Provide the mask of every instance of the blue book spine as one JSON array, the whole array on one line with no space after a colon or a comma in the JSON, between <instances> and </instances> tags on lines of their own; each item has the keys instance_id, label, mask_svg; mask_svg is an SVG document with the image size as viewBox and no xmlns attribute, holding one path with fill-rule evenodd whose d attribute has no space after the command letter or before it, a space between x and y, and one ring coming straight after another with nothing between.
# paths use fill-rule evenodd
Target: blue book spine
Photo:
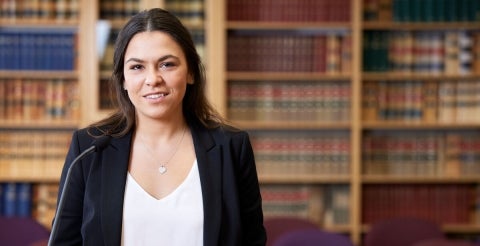
<instances>
[{"instance_id":1,"label":"blue book spine","mask_svg":"<svg viewBox=\"0 0 480 246\"><path fill-rule=\"evenodd\" d=\"M31 215L31 199L32 193L31 184L29 183L18 183L16 189L16 215L19 217L30 217Z\"/></svg>"},{"instance_id":2,"label":"blue book spine","mask_svg":"<svg viewBox=\"0 0 480 246\"><path fill-rule=\"evenodd\" d=\"M8 62L7 57L8 53L7 51L8 39L7 35L3 32L0 31L0 70L5 69L6 69L7 63Z\"/></svg>"},{"instance_id":3,"label":"blue book spine","mask_svg":"<svg viewBox=\"0 0 480 246\"><path fill-rule=\"evenodd\" d=\"M74 34L64 34L59 37L59 43L60 43L59 47L61 47L61 52L59 52L60 57L59 58L60 61L62 61L60 65L61 65L60 69L63 70L74 70L74 62L75 58L74 43L75 42L74 38Z\"/></svg>"},{"instance_id":4,"label":"blue book spine","mask_svg":"<svg viewBox=\"0 0 480 246\"><path fill-rule=\"evenodd\" d=\"M6 217L12 217L16 215L16 184L14 183L5 183L1 186L3 186L3 194L2 198L3 208L2 215Z\"/></svg>"}]
</instances>

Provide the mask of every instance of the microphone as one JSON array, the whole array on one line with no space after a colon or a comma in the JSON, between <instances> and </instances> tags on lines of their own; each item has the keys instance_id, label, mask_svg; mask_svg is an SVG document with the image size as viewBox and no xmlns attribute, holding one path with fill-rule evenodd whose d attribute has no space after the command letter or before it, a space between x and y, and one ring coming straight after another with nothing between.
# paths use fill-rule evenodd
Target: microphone
<instances>
[{"instance_id":1,"label":"microphone","mask_svg":"<svg viewBox=\"0 0 480 246\"><path fill-rule=\"evenodd\" d=\"M106 135L98 138L93 141L91 146L85 150L72 161L70 166L67 171L64 184L58 205L56 214L53 223L48 243L48 246L52 246L58 229L58 221L60 220L61 216L60 216L63 208L66 195L65 192L68 186L72 168L81 160L86 156L94 152L98 152L103 150L109 143L111 139L111 136Z\"/></svg>"}]
</instances>

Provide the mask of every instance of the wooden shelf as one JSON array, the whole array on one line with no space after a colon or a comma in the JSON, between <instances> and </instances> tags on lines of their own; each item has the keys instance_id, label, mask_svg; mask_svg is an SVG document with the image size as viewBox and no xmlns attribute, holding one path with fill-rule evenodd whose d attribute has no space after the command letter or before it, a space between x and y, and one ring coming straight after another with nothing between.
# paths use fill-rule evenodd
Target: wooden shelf
<instances>
[{"instance_id":1,"label":"wooden shelf","mask_svg":"<svg viewBox=\"0 0 480 246\"><path fill-rule=\"evenodd\" d=\"M351 79L351 75L339 74L312 73L310 72L228 72L226 76L228 80L253 80L251 81L260 80L270 80L285 81L292 80L309 81L313 80L324 81L348 81Z\"/></svg>"},{"instance_id":2,"label":"wooden shelf","mask_svg":"<svg viewBox=\"0 0 480 246\"><path fill-rule=\"evenodd\" d=\"M11 160L0 163L0 182L32 182L36 183L47 182L57 182L59 181L64 162L64 159L57 160L50 160L46 161L34 160Z\"/></svg>"},{"instance_id":3,"label":"wooden shelf","mask_svg":"<svg viewBox=\"0 0 480 246\"><path fill-rule=\"evenodd\" d=\"M416 30L420 31L439 30L476 30L480 29L480 22L385 22L373 21L369 21L362 24L363 30L410 30L414 31Z\"/></svg>"},{"instance_id":4,"label":"wooden shelf","mask_svg":"<svg viewBox=\"0 0 480 246\"><path fill-rule=\"evenodd\" d=\"M36 19L20 18L16 19L8 18L0 18L0 26L4 27L25 28L36 28L40 29L44 28L51 29L51 28L58 29L78 29L79 20L62 19L54 20L56 19Z\"/></svg>"},{"instance_id":5,"label":"wooden shelf","mask_svg":"<svg viewBox=\"0 0 480 246\"><path fill-rule=\"evenodd\" d=\"M38 79L78 79L78 71L58 71L36 70L0 70L0 78L15 78Z\"/></svg>"},{"instance_id":6,"label":"wooden shelf","mask_svg":"<svg viewBox=\"0 0 480 246\"><path fill-rule=\"evenodd\" d=\"M275 130L302 129L303 130L315 129L338 130L348 130L350 127L350 123L346 122L334 122L324 123L316 121L308 122L310 121L297 121L299 122L293 121L290 122L286 121L266 121L262 122L258 121L232 121L233 125L234 125L240 128L247 129L252 129Z\"/></svg>"},{"instance_id":7,"label":"wooden shelf","mask_svg":"<svg viewBox=\"0 0 480 246\"><path fill-rule=\"evenodd\" d=\"M480 224L456 224L444 224L446 225L442 225L442 228L445 232L450 233L476 233L476 234L480 233Z\"/></svg>"},{"instance_id":8,"label":"wooden shelf","mask_svg":"<svg viewBox=\"0 0 480 246\"><path fill-rule=\"evenodd\" d=\"M0 175L0 182L12 182L19 183L23 182L32 183L58 183L60 179L60 170L59 172L48 174L47 175L43 174L23 175L25 174L12 175L11 173L7 173L7 175Z\"/></svg>"},{"instance_id":9,"label":"wooden shelf","mask_svg":"<svg viewBox=\"0 0 480 246\"><path fill-rule=\"evenodd\" d=\"M431 131L438 133L461 130L480 130L480 122L433 122L411 121L378 121L362 120L362 85L367 81L385 81L389 83L401 83L405 81L436 81L440 84L444 81L480 81L480 74L435 74L411 72L407 73L395 72L362 72L362 36L365 31L452 31L460 30L473 31L480 31L480 22L388 22L370 21L362 22L364 0L350 0L351 12L349 22L276 22L254 21L227 21L227 1L204 1L205 19L203 24L185 24L190 30L205 30L205 52L207 64L209 98L223 115L227 115L228 109L227 87L237 81L284 83L302 81L318 83L335 83L350 86L349 120L340 122L298 121L294 119L274 120L270 121L232 120L231 124L241 129L256 131L299 131L340 132L349 143L348 161L349 174L323 174L285 175L259 172L259 180L261 184L300 184L318 186L331 184L349 187L349 223L345 225L321 224L323 229L350 235L355 245L361 245L362 235L368 232L369 226L362 224L362 185L370 185L379 187L385 184L404 185L443 184L461 184L465 186L480 186L480 174L473 176L422 176L372 175L362 174L362 137L370 131L384 130L393 132L414 131L422 132ZM266 32L299 35L349 34L351 38L351 72L347 74L340 73L332 74L313 72L263 72L227 71L228 34L237 35ZM12 28L37 29L75 30L78 34L78 65L75 71L10 71L0 70L0 79L52 79L77 80L79 84L81 111L81 120L23 120L17 121L0 119L0 129L13 130L73 130L103 118L112 113L112 110L99 108L99 79L109 79L112 71L99 71L99 59L96 54L96 46L95 27L98 20L99 2L93 1L78 1L80 14L77 20L31 20L23 18L11 19L0 18L0 27L8 29ZM58 183L64 160L55 160L54 163L40 163L36 166L31 163L22 163L17 168L8 163L0 163L0 182ZM472 224L443 224L444 231L450 233L469 233L480 234L480 225ZM166 1L140 0L140 9L164 6ZM110 22L113 29L120 29L128 19L118 19Z\"/></svg>"},{"instance_id":10,"label":"wooden shelf","mask_svg":"<svg viewBox=\"0 0 480 246\"><path fill-rule=\"evenodd\" d=\"M62 120L8 120L0 119L0 128L7 129L67 129L74 129L78 128L78 121Z\"/></svg>"},{"instance_id":11,"label":"wooden shelf","mask_svg":"<svg viewBox=\"0 0 480 246\"><path fill-rule=\"evenodd\" d=\"M352 27L350 22L276 22L254 21L227 21L226 28L231 30L236 29L262 30L281 30L304 29L325 30L348 30L352 28Z\"/></svg>"},{"instance_id":12,"label":"wooden shelf","mask_svg":"<svg viewBox=\"0 0 480 246\"><path fill-rule=\"evenodd\" d=\"M474 224L445 224L441 226L442 230L446 233L480 233L480 225ZM370 226L365 224L361 226L361 229L362 233L366 233L370 230Z\"/></svg>"},{"instance_id":13,"label":"wooden shelf","mask_svg":"<svg viewBox=\"0 0 480 246\"><path fill-rule=\"evenodd\" d=\"M367 184L429 184L461 184L470 183L474 184L479 182L480 178L480 175L472 176L465 175L459 176L430 176L426 175L410 176L405 176L395 175L362 175L362 183Z\"/></svg>"},{"instance_id":14,"label":"wooden shelf","mask_svg":"<svg viewBox=\"0 0 480 246\"><path fill-rule=\"evenodd\" d=\"M262 184L348 184L351 180L350 175L318 175L314 174L310 175L306 174L292 175L285 174L285 175L266 175L259 174L259 182Z\"/></svg>"},{"instance_id":15,"label":"wooden shelf","mask_svg":"<svg viewBox=\"0 0 480 246\"><path fill-rule=\"evenodd\" d=\"M385 121L371 121L367 122L362 122L362 130L447 130L470 129L480 129L480 122L474 122L470 123L464 122L454 122L450 123L436 122L409 121L393 121L389 122Z\"/></svg>"},{"instance_id":16,"label":"wooden shelf","mask_svg":"<svg viewBox=\"0 0 480 246\"><path fill-rule=\"evenodd\" d=\"M323 224L321 225L320 225L322 229L326 229L325 230L339 233L346 234L351 234L352 226L350 225L333 225Z\"/></svg>"},{"instance_id":17,"label":"wooden shelf","mask_svg":"<svg viewBox=\"0 0 480 246\"><path fill-rule=\"evenodd\" d=\"M447 74L435 74L408 72L410 73L400 72L364 72L362 75L362 79L365 80L391 81L397 81L401 82L407 80L433 80L437 81L446 80L467 80L480 79L480 74L451 75Z\"/></svg>"}]
</instances>

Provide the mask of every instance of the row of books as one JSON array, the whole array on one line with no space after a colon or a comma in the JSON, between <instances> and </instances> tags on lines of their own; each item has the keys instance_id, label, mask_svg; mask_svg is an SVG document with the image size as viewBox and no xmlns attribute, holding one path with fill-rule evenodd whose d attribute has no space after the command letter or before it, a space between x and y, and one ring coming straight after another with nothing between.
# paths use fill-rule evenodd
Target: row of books
<instances>
[{"instance_id":1,"label":"row of books","mask_svg":"<svg viewBox=\"0 0 480 246\"><path fill-rule=\"evenodd\" d=\"M376 175L401 176L438 177L457 177L480 176L480 133L475 131L453 132L455 131L439 132L384 132L381 131L377 132L372 132L364 136L362 142L362 172L367 175L372 174Z\"/></svg>"},{"instance_id":2,"label":"row of books","mask_svg":"<svg viewBox=\"0 0 480 246\"><path fill-rule=\"evenodd\" d=\"M351 92L351 87L348 82L336 81L329 82L307 81L229 81L228 86L228 118L234 120L267 121L274 121L278 120L295 122L300 121L331 122L348 122L350 118Z\"/></svg>"},{"instance_id":3,"label":"row of books","mask_svg":"<svg viewBox=\"0 0 480 246\"><path fill-rule=\"evenodd\" d=\"M0 215L7 217L32 217L45 227L49 229L52 225L53 218L55 213L58 190L58 184L48 183L1 183L0 186Z\"/></svg>"},{"instance_id":4,"label":"row of books","mask_svg":"<svg viewBox=\"0 0 480 246\"><path fill-rule=\"evenodd\" d=\"M203 0L166 0L164 8L168 10L182 21L182 23L188 26L202 26L204 23L204 5ZM103 19L115 21L124 21L141 10L140 7L140 0L100 0L100 18Z\"/></svg>"},{"instance_id":5,"label":"row of books","mask_svg":"<svg viewBox=\"0 0 480 246\"><path fill-rule=\"evenodd\" d=\"M121 21L125 20L138 12L140 8L140 0L100 0L99 2L100 14L99 12L100 19L115 20L121 20Z\"/></svg>"},{"instance_id":6,"label":"row of books","mask_svg":"<svg viewBox=\"0 0 480 246\"><path fill-rule=\"evenodd\" d=\"M61 70L72 71L76 69L77 65L77 36L74 30L58 30L28 29L9 29L5 28L0 30L0 69L11 70Z\"/></svg>"},{"instance_id":7,"label":"row of books","mask_svg":"<svg viewBox=\"0 0 480 246\"><path fill-rule=\"evenodd\" d=\"M27 20L38 21L45 20L66 21L68 20L77 21L79 16L79 0L3 0L0 5L0 20L7 22L9 21L22 20Z\"/></svg>"},{"instance_id":8,"label":"row of books","mask_svg":"<svg viewBox=\"0 0 480 246\"><path fill-rule=\"evenodd\" d=\"M6 217L31 217L31 205L32 187L30 183L0 183L0 215Z\"/></svg>"},{"instance_id":9,"label":"row of books","mask_svg":"<svg viewBox=\"0 0 480 246\"><path fill-rule=\"evenodd\" d=\"M462 184L384 184L380 185L364 185L362 189L362 222L369 224L385 219L396 217L411 217L422 218L436 222L439 224L474 224L478 225L479 221L475 219L480 211L480 206L478 198L474 197L479 195L478 189L480 189L478 185Z\"/></svg>"},{"instance_id":10,"label":"row of books","mask_svg":"<svg viewBox=\"0 0 480 246\"><path fill-rule=\"evenodd\" d=\"M319 33L321 34L273 32L251 33L238 31L229 34L227 44L227 67L228 71L267 71L290 72L320 72L330 74L349 74L351 71L352 53L351 46L352 44L351 35L347 33Z\"/></svg>"},{"instance_id":11,"label":"row of books","mask_svg":"<svg viewBox=\"0 0 480 246\"><path fill-rule=\"evenodd\" d=\"M261 185L262 205L265 218L288 216L309 219L320 226L345 225L349 223L350 209L350 195L349 188L344 185L326 185L322 186L304 185L278 185L267 184Z\"/></svg>"},{"instance_id":12,"label":"row of books","mask_svg":"<svg viewBox=\"0 0 480 246\"><path fill-rule=\"evenodd\" d=\"M72 130L0 130L0 175L10 174L8 175L27 177L59 177L68 149L71 139Z\"/></svg>"},{"instance_id":13,"label":"row of books","mask_svg":"<svg viewBox=\"0 0 480 246\"><path fill-rule=\"evenodd\" d=\"M80 119L80 107L78 85L77 81L58 79L23 79L17 78L11 79L8 78L4 79L0 79L0 118L4 120L26 121L29 120L64 120L75 121Z\"/></svg>"},{"instance_id":14,"label":"row of books","mask_svg":"<svg viewBox=\"0 0 480 246\"><path fill-rule=\"evenodd\" d=\"M399 121L453 123L470 123L480 122L480 82L477 78L472 80L425 81L403 81L399 82L385 81L366 81L363 83L362 112L362 117L364 121Z\"/></svg>"},{"instance_id":15,"label":"row of books","mask_svg":"<svg viewBox=\"0 0 480 246\"><path fill-rule=\"evenodd\" d=\"M472 22L480 20L480 3L476 0L364 0L364 10L363 12L364 20L371 21L385 21L408 22Z\"/></svg>"},{"instance_id":16,"label":"row of books","mask_svg":"<svg viewBox=\"0 0 480 246\"><path fill-rule=\"evenodd\" d=\"M288 0L227 0L227 19L230 21L275 21L310 22L348 22L351 18L351 0L294 0L296 1Z\"/></svg>"},{"instance_id":17,"label":"row of books","mask_svg":"<svg viewBox=\"0 0 480 246\"><path fill-rule=\"evenodd\" d=\"M468 74L480 72L480 32L474 32L458 30L459 31L396 31L392 32L380 31L368 31L364 33L363 42L363 71L369 71L415 72L417 73L444 74Z\"/></svg>"},{"instance_id":18,"label":"row of books","mask_svg":"<svg viewBox=\"0 0 480 246\"><path fill-rule=\"evenodd\" d=\"M257 165L258 175L265 176L285 175L292 176L302 176L348 175L350 172L350 154L351 150L348 132L338 131L310 131L249 131Z\"/></svg>"},{"instance_id":19,"label":"row of books","mask_svg":"<svg viewBox=\"0 0 480 246\"><path fill-rule=\"evenodd\" d=\"M204 7L204 0L165 0L165 8L175 15L187 26L200 26L200 27L204 25L205 14Z\"/></svg>"},{"instance_id":20,"label":"row of books","mask_svg":"<svg viewBox=\"0 0 480 246\"><path fill-rule=\"evenodd\" d=\"M54 183L34 183L32 191L33 191L31 199L32 201L32 217L38 221L41 224L47 228L51 228L57 205L58 188L58 184Z\"/></svg>"}]
</instances>

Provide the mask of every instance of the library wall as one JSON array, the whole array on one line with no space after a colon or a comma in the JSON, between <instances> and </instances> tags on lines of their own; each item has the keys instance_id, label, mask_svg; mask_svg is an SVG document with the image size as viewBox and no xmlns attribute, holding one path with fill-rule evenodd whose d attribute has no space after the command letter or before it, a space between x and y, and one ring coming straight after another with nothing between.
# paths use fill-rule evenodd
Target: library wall
<instances>
[{"instance_id":1,"label":"library wall","mask_svg":"<svg viewBox=\"0 0 480 246\"><path fill-rule=\"evenodd\" d=\"M327 230L348 235L357 246L374 222L397 216L417 216L438 222L448 236L474 240L480 236L480 2L475 0L257 0L102 0L98 1L78 0L15 1L3 0L0 9L0 214L8 216L32 216L49 227L55 206L58 181L72 131L104 116L111 112L111 97L106 90L112 67L113 44L120 28L132 14L149 7L164 7L178 16L188 27L207 68L209 97L221 113L235 125L249 132L255 153L266 218L289 215L307 218ZM100 57L96 52L96 25L99 20L107 20L110 26L105 50Z\"/></svg>"}]
</instances>

